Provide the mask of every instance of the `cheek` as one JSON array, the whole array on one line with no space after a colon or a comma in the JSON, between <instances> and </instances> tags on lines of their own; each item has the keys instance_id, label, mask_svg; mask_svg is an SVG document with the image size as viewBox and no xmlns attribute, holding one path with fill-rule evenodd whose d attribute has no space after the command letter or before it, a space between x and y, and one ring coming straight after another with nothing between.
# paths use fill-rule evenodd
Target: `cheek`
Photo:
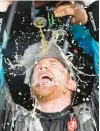
<instances>
[{"instance_id":1,"label":"cheek","mask_svg":"<svg viewBox=\"0 0 100 131\"><path fill-rule=\"evenodd\" d=\"M61 82L66 84L67 83L68 75L67 71L64 69L55 69L53 72L55 79L55 80L60 81L61 81Z\"/></svg>"},{"instance_id":2,"label":"cheek","mask_svg":"<svg viewBox=\"0 0 100 131\"><path fill-rule=\"evenodd\" d=\"M31 82L31 86L35 86L37 84L38 80L37 73L35 71L32 75Z\"/></svg>"},{"instance_id":3,"label":"cheek","mask_svg":"<svg viewBox=\"0 0 100 131\"><path fill-rule=\"evenodd\" d=\"M68 83L68 89L72 91L76 91L77 86L76 81L75 81L71 79L70 79Z\"/></svg>"}]
</instances>

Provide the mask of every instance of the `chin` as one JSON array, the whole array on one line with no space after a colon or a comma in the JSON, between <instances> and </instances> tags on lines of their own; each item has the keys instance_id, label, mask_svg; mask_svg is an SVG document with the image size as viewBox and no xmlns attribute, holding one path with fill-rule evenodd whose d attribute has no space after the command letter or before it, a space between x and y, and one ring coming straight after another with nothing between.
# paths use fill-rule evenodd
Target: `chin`
<instances>
[{"instance_id":1,"label":"chin","mask_svg":"<svg viewBox=\"0 0 100 131\"><path fill-rule=\"evenodd\" d=\"M48 96L54 91L54 87L51 87L43 86L41 87L34 87L34 93L36 96L43 97Z\"/></svg>"},{"instance_id":2,"label":"chin","mask_svg":"<svg viewBox=\"0 0 100 131\"><path fill-rule=\"evenodd\" d=\"M41 101L45 100L43 101L50 101L52 99L58 98L61 94L63 92L61 87L55 86L49 87L43 86L41 87L34 87L33 90L35 95L37 99L37 100Z\"/></svg>"}]
</instances>

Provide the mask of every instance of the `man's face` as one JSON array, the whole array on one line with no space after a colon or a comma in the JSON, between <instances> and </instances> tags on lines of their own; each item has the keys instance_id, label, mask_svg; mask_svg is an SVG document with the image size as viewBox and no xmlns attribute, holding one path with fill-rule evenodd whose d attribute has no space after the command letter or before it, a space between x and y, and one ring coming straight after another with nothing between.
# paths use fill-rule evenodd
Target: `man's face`
<instances>
[{"instance_id":1,"label":"man's face","mask_svg":"<svg viewBox=\"0 0 100 131\"><path fill-rule=\"evenodd\" d=\"M69 78L69 74L67 70L62 63L58 60L54 58L45 58L41 60L40 60L35 67L33 71L33 73L31 83L32 90L36 96L37 97L43 98L52 96L52 97L58 94L58 95L62 94L67 86Z\"/></svg>"}]
</instances>

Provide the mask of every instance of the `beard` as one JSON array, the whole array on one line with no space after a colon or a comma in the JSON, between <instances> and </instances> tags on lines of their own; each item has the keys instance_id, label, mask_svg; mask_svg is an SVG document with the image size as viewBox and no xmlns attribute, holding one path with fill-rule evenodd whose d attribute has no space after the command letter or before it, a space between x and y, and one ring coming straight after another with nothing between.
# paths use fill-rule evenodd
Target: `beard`
<instances>
[{"instance_id":1,"label":"beard","mask_svg":"<svg viewBox=\"0 0 100 131\"><path fill-rule=\"evenodd\" d=\"M65 89L65 87L61 85L57 86L59 85L54 85L50 87L46 87L46 86L39 87L39 85L35 85L37 86L32 87L32 91L33 93L36 97L38 101L42 101L45 102L43 101L47 102L58 98L61 96Z\"/></svg>"}]
</instances>

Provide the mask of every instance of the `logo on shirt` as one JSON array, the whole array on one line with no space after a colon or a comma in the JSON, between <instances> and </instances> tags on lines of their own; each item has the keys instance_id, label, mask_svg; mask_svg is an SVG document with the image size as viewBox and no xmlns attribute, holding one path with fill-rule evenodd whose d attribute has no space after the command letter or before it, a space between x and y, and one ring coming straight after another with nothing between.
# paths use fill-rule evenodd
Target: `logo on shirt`
<instances>
[{"instance_id":1,"label":"logo on shirt","mask_svg":"<svg viewBox=\"0 0 100 131\"><path fill-rule=\"evenodd\" d=\"M69 123L67 123L68 125L68 131L75 131L77 128L77 121L75 117L71 120L67 122Z\"/></svg>"}]
</instances>

